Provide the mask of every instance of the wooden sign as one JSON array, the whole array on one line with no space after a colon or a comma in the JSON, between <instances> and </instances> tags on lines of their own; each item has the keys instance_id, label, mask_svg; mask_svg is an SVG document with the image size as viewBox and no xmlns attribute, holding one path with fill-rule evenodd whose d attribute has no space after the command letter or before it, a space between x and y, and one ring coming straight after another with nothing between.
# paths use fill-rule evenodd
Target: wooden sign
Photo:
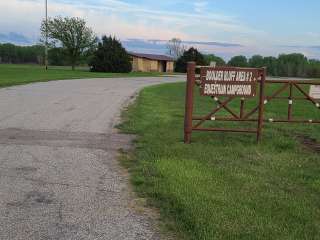
<instances>
[{"instance_id":1,"label":"wooden sign","mask_svg":"<svg viewBox=\"0 0 320 240\"><path fill-rule=\"evenodd\" d=\"M224 67L202 67L200 72L201 90L201 96L229 96L250 97L254 97L256 94L256 87L257 81L259 77L259 69L246 68Z\"/></svg>"},{"instance_id":2,"label":"wooden sign","mask_svg":"<svg viewBox=\"0 0 320 240\"><path fill-rule=\"evenodd\" d=\"M310 90L309 94L311 98L316 99L320 99L320 85L312 85L310 86Z\"/></svg>"},{"instance_id":3,"label":"wooden sign","mask_svg":"<svg viewBox=\"0 0 320 240\"><path fill-rule=\"evenodd\" d=\"M187 68L187 73L184 128L184 143L191 143L191 136L194 131L207 132L226 132L249 133L256 134L258 142L261 140L263 126L266 122L271 123L292 123L315 124L320 124L320 120L316 119L308 119L294 118L292 109L296 100L305 100L312 103L320 112L320 104L318 100L320 97L320 81L304 80L288 80L282 79L276 80L266 80L267 68L242 68L226 67L204 66L196 66L196 62L189 62ZM213 100L213 108L209 109L207 114L203 115L194 115L194 89L196 86L200 87L201 96L210 96L206 98ZM272 117L265 118L264 111L265 105L272 101L288 101L287 118L278 118L279 113L268 113ZM218 122L222 121L235 123L246 122L257 123L256 128L249 124L240 124L244 127L239 128L234 126L227 128L223 126L219 127ZM253 107L245 103L248 97L253 97L256 96L256 103ZM231 105L235 101L240 102L238 112L235 105ZM265 87L269 84L274 87L269 89L267 96ZM306 93L307 86L310 86L310 94ZM196 70L200 70L200 76L196 75ZM197 105L202 103L200 100ZM217 114L222 111L223 113Z\"/></svg>"}]
</instances>

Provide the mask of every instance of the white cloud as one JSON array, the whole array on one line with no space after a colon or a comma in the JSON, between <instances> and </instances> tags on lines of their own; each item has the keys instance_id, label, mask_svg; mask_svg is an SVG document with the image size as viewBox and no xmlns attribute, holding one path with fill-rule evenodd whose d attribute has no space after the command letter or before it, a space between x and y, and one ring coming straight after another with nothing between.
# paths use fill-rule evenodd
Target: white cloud
<instances>
[{"instance_id":1,"label":"white cloud","mask_svg":"<svg viewBox=\"0 0 320 240\"><path fill-rule=\"evenodd\" d=\"M273 38L270 34L247 26L233 16L218 14L206 10L208 6L208 1L202 0L198 0L193 3L193 11L189 12L183 12L178 9L169 11L165 11L136 4L130 4L122 1L110 0L97 0L90 3L84 1L64 0L48 0L49 16L75 16L85 18L88 23L98 35L107 34L112 34L122 39L129 38L161 39L165 40L174 37L178 37L184 40L195 40L237 43L247 46L245 47L226 48L212 47L198 47L204 51L220 53L229 56L236 54L250 55L256 53L267 55L277 55L278 51L289 52L294 49L277 48L273 45L279 45L282 41L287 43L295 39L297 44L306 38L313 39L315 43L319 37L319 33L315 32L303 34L301 37L291 37L291 39L286 39L282 37ZM16 32L21 33L33 40L37 40L39 36L39 29L41 21L44 16L44 0L0 0L0 33ZM309 56L315 57L317 51L308 49L304 52Z\"/></svg>"},{"instance_id":2,"label":"white cloud","mask_svg":"<svg viewBox=\"0 0 320 240\"><path fill-rule=\"evenodd\" d=\"M198 13L202 13L205 12L207 5L208 7L208 2L206 1L195 1L194 4L194 11Z\"/></svg>"},{"instance_id":3,"label":"white cloud","mask_svg":"<svg viewBox=\"0 0 320 240\"><path fill-rule=\"evenodd\" d=\"M147 8L141 6L113 0L106 0L93 4L69 0L50 0L49 5L49 16L64 15L84 17L98 34L114 34L122 38L134 37L145 38L169 39L173 37L179 37L188 40L195 40L198 34L205 40L210 40L229 41L218 36L220 33L230 32L228 33L256 34L255 30L251 29L237 21L234 17L218 14L197 12L193 13L175 11L173 12ZM0 1L0 15L5 21L0 22L0 32L9 32L13 31L20 32L28 36L34 36L38 34L41 20L44 15L44 4L43 0L10 0L10 1ZM199 12L206 6L206 1L199 1L195 3ZM238 41L235 37L234 41Z\"/></svg>"}]
</instances>

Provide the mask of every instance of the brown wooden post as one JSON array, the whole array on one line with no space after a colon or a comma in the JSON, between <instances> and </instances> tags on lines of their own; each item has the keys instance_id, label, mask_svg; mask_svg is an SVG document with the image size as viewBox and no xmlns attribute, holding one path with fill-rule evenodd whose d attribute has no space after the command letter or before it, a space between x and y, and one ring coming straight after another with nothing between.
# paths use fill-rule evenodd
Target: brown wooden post
<instances>
[{"instance_id":1,"label":"brown wooden post","mask_svg":"<svg viewBox=\"0 0 320 240\"><path fill-rule=\"evenodd\" d=\"M195 82L195 77L196 63L194 62L188 62L187 67L187 79L186 88L185 107L185 111L184 132L184 142L188 144L191 143L192 126L193 108L193 94Z\"/></svg>"},{"instance_id":2,"label":"brown wooden post","mask_svg":"<svg viewBox=\"0 0 320 240\"><path fill-rule=\"evenodd\" d=\"M245 98L241 98L240 111L240 119L242 119L244 115L244 108L245 102Z\"/></svg>"},{"instance_id":3,"label":"brown wooden post","mask_svg":"<svg viewBox=\"0 0 320 240\"><path fill-rule=\"evenodd\" d=\"M261 141L261 137L263 125L264 119L264 105L266 104L265 101L265 90L266 72L266 68L263 68L262 71L261 79L260 83L259 102L259 113L258 120L257 137L257 142L259 142Z\"/></svg>"},{"instance_id":4,"label":"brown wooden post","mask_svg":"<svg viewBox=\"0 0 320 240\"><path fill-rule=\"evenodd\" d=\"M290 83L289 96L288 111L288 121L291 121L292 119L292 107L293 101L292 103L293 99L292 101L293 93L293 87L292 83Z\"/></svg>"}]
</instances>

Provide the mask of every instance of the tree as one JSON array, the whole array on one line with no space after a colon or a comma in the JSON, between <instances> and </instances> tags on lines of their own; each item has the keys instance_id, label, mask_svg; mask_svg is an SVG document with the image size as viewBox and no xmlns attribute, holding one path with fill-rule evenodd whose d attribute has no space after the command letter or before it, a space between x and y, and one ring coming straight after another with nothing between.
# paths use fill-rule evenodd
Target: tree
<instances>
[{"instance_id":1,"label":"tree","mask_svg":"<svg viewBox=\"0 0 320 240\"><path fill-rule=\"evenodd\" d=\"M308 61L306 57L302 54L294 53L292 54L283 54L279 55L278 60L278 71L280 76L297 77L304 77L306 76L306 72Z\"/></svg>"},{"instance_id":2,"label":"tree","mask_svg":"<svg viewBox=\"0 0 320 240\"><path fill-rule=\"evenodd\" d=\"M74 17L68 18L70 17L61 18L63 17L57 17L52 19L48 19L49 22L43 21L41 27L41 33L43 37L47 34L52 45L60 44L66 53L73 70L74 70L76 65L80 58L84 55L86 51L90 50L90 48L94 47L97 40L96 36L90 28L86 26L86 22L82 19Z\"/></svg>"},{"instance_id":3,"label":"tree","mask_svg":"<svg viewBox=\"0 0 320 240\"><path fill-rule=\"evenodd\" d=\"M319 60L311 59L310 61L309 59L307 70L307 76L309 77L311 77L316 78L314 77L320 78L320 62Z\"/></svg>"},{"instance_id":4,"label":"tree","mask_svg":"<svg viewBox=\"0 0 320 240\"><path fill-rule=\"evenodd\" d=\"M257 68L265 67L264 66L264 58L260 55L256 55L252 56L249 60L249 63L248 63L250 67Z\"/></svg>"},{"instance_id":5,"label":"tree","mask_svg":"<svg viewBox=\"0 0 320 240\"><path fill-rule=\"evenodd\" d=\"M16 49L15 45L8 43L4 43L6 44L1 44L0 55L1 53L1 61L4 63L15 63L17 52L16 54Z\"/></svg>"},{"instance_id":6,"label":"tree","mask_svg":"<svg viewBox=\"0 0 320 240\"><path fill-rule=\"evenodd\" d=\"M271 57L264 57L263 62L264 62L264 66L267 67L267 74L271 76L278 76L278 59L274 57L270 56Z\"/></svg>"},{"instance_id":7,"label":"tree","mask_svg":"<svg viewBox=\"0 0 320 240\"><path fill-rule=\"evenodd\" d=\"M178 59L176 63L175 70L176 72L180 72L185 73L187 70L187 63L191 61L197 62L195 63L198 65L206 65L206 62L203 55L196 49L192 47L190 49L184 52L182 56Z\"/></svg>"},{"instance_id":8,"label":"tree","mask_svg":"<svg viewBox=\"0 0 320 240\"><path fill-rule=\"evenodd\" d=\"M63 48L59 47L52 47L54 48L50 48L48 52L48 61L50 65L63 66L65 66L67 64L66 61L66 53Z\"/></svg>"},{"instance_id":9,"label":"tree","mask_svg":"<svg viewBox=\"0 0 320 240\"><path fill-rule=\"evenodd\" d=\"M110 37L103 36L102 41L98 43L98 46L96 50L93 54L93 56L89 63L91 71L99 72L103 72L126 73L132 70L131 58L118 40L114 37L108 36Z\"/></svg>"},{"instance_id":10,"label":"tree","mask_svg":"<svg viewBox=\"0 0 320 240\"><path fill-rule=\"evenodd\" d=\"M241 55L240 56L236 56L230 59L230 61L228 63L229 66L238 67L248 67L248 62L246 57Z\"/></svg>"},{"instance_id":11,"label":"tree","mask_svg":"<svg viewBox=\"0 0 320 240\"><path fill-rule=\"evenodd\" d=\"M0 63L12 63L16 64L23 63L41 63L43 59L43 50L44 50L43 46L39 45L27 46L18 46L8 43L4 44L0 44Z\"/></svg>"},{"instance_id":12,"label":"tree","mask_svg":"<svg viewBox=\"0 0 320 240\"><path fill-rule=\"evenodd\" d=\"M168 55L172 56L175 59L177 59L182 56L182 55L186 49L186 48L182 43L182 41L178 38L174 38L170 40L169 40L166 47Z\"/></svg>"},{"instance_id":13,"label":"tree","mask_svg":"<svg viewBox=\"0 0 320 240\"><path fill-rule=\"evenodd\" d=\"M211 62L215 62L217 66L222 66L226 65L225 61L220 57L217 56L213 54L207 54L209 55L204 55L205 61L206 61L206 65L210 65Z\"/></svg>"}]
</instances>

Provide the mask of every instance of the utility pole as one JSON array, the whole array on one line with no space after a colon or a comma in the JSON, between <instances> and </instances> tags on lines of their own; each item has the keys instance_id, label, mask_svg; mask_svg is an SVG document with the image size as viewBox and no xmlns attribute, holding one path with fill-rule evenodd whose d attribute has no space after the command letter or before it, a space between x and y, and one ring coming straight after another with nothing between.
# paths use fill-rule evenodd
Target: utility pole
<instances>
[{"instance_id":1,"label":"utility pole","mask_svg":"<svg viewBox=\"0 0 320 240\"><path fill-rule=\"evenodd\" d=\"M48 22L48 19L47 0L45 0L45 26L46 24L45 31L45 69L48 70L48 24L47 26Z\"/></svg>"}]
</instances>

